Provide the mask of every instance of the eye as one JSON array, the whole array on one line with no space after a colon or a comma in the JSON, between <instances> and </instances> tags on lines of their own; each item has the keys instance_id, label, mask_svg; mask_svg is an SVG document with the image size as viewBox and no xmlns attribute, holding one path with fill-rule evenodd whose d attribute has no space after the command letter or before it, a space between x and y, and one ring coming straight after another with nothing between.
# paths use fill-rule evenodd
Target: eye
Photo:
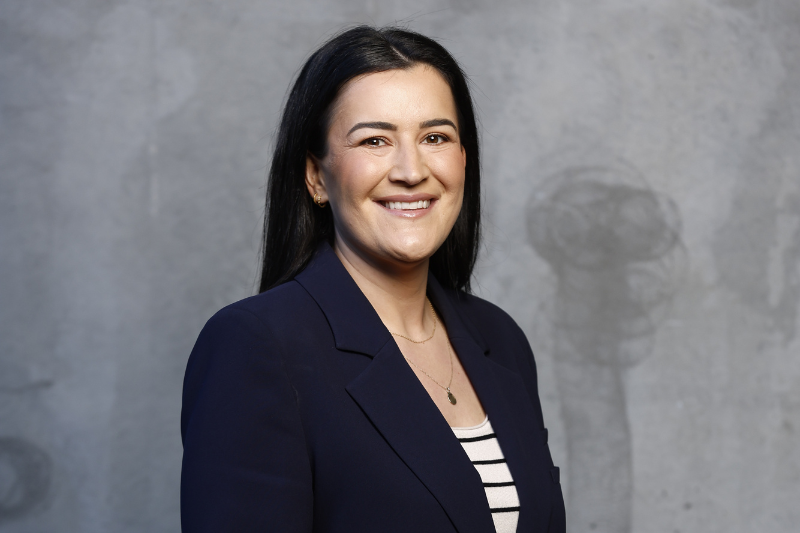
<instances>
[{"instance_id":1,"label":"eye","mask_svg":"<svg viewBox=\"0 0 800 533\"><path fill-rule=\"evenodd\" d=\"M450 140L445 135L436 133L438 134L430 134L425 136L424 142L428 144L441 144Z\"/></svg>"},{"instance_id":2,"label":"eye","mask_svg":"<svg viewBox=\"0 0 800 533\"><path fill-rule=\"evenodd\" d=\"M372 147L380 147L386 145L385 139L378 137L369 138L364 140L361 144Z\"/></svg>"}]
</instances>

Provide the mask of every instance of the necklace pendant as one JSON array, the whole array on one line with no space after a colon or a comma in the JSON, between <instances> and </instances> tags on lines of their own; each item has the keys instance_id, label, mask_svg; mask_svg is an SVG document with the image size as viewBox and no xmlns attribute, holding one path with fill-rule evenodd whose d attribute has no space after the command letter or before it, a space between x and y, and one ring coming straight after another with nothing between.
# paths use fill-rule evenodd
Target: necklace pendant
<instances>
[{"instance_id":1,"label":"necklace pendant","mask_svg":"<svg viewBox=\"0 0 800 533\"><path fill-rule=\"evenodd\" d=\"M448 387L447 390L447 395L448 399L452 405L456 405L457 401L455 397L452 393Z\"/></svg>"}]
</instances>

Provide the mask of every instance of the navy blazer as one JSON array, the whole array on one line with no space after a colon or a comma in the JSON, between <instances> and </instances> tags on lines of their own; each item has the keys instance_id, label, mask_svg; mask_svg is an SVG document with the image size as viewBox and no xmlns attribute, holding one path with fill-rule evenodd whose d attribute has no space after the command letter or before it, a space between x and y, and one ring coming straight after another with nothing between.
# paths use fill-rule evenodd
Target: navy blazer
<instances>
[{"instance_id":1,"label":"navy blazer","mask_svg":"<svg viewBox=\"0 0 800 533\"><path fill-rule=\"evenodd\" d=\"M481 479L433 401L403 357L393 338L329 245L323 245L307 268L290 282L222 309L205 325L189 358L183 390L182 433L184 449L181 485L181 515L183 532L429 532L490 533L494 528ZM538 394L534 358L524 334L508 315L490 303L465 293L446 290L430 275L427 292L449 334L451 342L495 430L517 488L520 504L518 532L565 532L565 513L558 472L551 459Z\"/></svg>"}]
</instances>

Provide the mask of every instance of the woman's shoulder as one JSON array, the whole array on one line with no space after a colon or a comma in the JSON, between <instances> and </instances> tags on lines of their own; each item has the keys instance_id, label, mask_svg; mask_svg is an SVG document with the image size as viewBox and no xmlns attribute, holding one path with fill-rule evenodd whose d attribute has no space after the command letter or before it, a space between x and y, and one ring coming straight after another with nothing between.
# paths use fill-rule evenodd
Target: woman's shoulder
<instances>
[{"instance_id":1,"label":"woman's shoulder","mask_svg":"<svg viewBox=\"0 0 800 533\"><path fill-rule=\"evenodd\" d=\"M246 321L257 321L270 328L278 328L287 323L292 323L299 317L307 314L315 305L313 300L300 284L292 280L266 291L229 304L218 311L210 318L207 325L222 323Z\"/></svg>"},{"instance_id":2,"label":"woman's shoulder","mask_svg":"<svg viewBox=\"0 0 800 533\"><path fill-rule=\"evenodd\" d=\"M189 358L187 366L187 377L193 374L203 374L210 368L225 368L234 373L238 368L241 373L250 372L253 367L281 360L284 354L294 352L283 348L294 339L303 336L304 328L314 327L314 304L303 288L293 280L263 293L230 304L217 311L206 323L200 332Z\"/></svg>"},{"instance_id":3,"label":"woman's shoulder","mask_svg":"<svg viewBox=\"0 0 800 533\"><path fill-rule=\"evenodd\" d=\"M299 322L296 315L304 311L304 291L291 281L270 291L227 305L212 316L202 329L188 358L183 385L182 434L186 442L194 443L205 438L218 442L229 437L218 428L252 423L252 417L278 402L283 402L287 409L293 408L293 396L287 361L295 352L284 347L290 342ZM293 324L295 330L286 329Z\"/></svg>"},{"instance_id":4,"label":"woman's shoulder","mask_svg":"<svg viewBox=\"0 0 800 533\"><path fill-rule=\"evenodd\" d=\"M296 281L289 281L270 290L238 301L225 306L209 318L199 334L195 347L195 353L200 346L208 347L245 344L252 347L269 345L273 350L280 349L284 342L302 335L304 329L311 328L325 318L308 293Z\"/></svg>"}]
</instances>

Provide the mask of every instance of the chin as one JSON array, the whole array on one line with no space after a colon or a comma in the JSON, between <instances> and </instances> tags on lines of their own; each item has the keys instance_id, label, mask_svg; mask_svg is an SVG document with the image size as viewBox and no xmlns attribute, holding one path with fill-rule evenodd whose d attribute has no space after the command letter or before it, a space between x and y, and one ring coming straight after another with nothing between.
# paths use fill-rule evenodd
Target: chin
<instances>
[{"instance_id":1,"label":"chin","mask_svg":"<svg viewBox=\"0 0 800 533\"><path fill-rule=\"evenodd\" d=\"M411 246L403 246L393 247L387 251L390 256L396 260L407 263L418 263L427 260L434 254L438 247L429 246L421 246L418 244Z\"/></svg>"}]
</instances>

